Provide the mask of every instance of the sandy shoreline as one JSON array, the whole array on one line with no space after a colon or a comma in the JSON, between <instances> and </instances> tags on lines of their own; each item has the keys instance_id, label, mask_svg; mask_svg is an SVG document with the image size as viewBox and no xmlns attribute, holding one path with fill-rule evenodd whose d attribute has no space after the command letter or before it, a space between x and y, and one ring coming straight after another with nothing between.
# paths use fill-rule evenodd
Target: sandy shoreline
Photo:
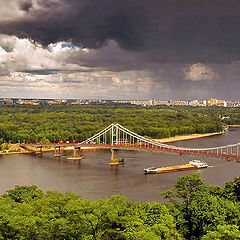
<instances>
[{"instance_id":1,"label":"sandy shoreline","mask_svg":"<svg viewBox=\"0 0 240 240\"><path fill-rule=\"evenodd\" d=\"M224 132L216 132L214 133L198 134L182 135L178 135L174 137L159 139L152 139L155 141L162 143L166 143L182 141L196 139L200 138L213 136L218 135L224 134Z\"/></svg>"},{"instance_id":2,"label":"sandy shoreline","mask_svg":"<svg viewBox=\"0 0 240 240\"><path fill-rule=\"evenodd\" d=\"M0 155L5 155L20 154L29 154L33 153L38 149L31 147L33 148L29 149L29 151L26 150L22 148L20 148L19 144L13 144L11 145L15 147L12 148L16 149L20 149L20 152L0 152ZM44 148L43 147L42 152L47 152L54 151L54 148Z\"/></svg>"}]
</instances>

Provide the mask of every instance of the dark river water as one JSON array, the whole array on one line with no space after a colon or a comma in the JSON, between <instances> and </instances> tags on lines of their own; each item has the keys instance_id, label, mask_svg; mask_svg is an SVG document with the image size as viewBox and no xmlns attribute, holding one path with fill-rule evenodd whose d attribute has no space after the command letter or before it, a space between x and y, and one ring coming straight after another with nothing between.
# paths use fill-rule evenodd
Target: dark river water
<instances>
[{"instance_id":1,"label":"dark river water","mask_svg":"<svg viewBox=\"0 0 240 240\"><path fill-rule=\"evenodd\" d=\"M80 161L75 161L67 160L67 154L65 154L59 159L54 157L52 152L45 153L41 156L35 156L27 154L21 154L0 156L0 195L8 189L12 188L16 185L38 185L41 190L55 190L63 192L73 191L83 196L83 198L92 200L109 197L116 194L125 195L129 200L142 201L164 201L160 193L165 190L172 188L177 178L197 171L206 184L212 184L224 186L226 181L232 180L236 177L240 176L240 163L235 160L227 160L223 158L201 156L181 155L146 152L130 151L120 151L120 158L125 158L125 165L116 167L111 167L107 164L110 159L110 150L101 150L97 151L85 151L81 153L85 158ZM240 128L235 128L223 135L216 136L199 139L183 141L171 144L173 145L193 147L206 147L226 145L240 142ZM143 169L147 167L154 166L159 167L189 163L187 162L193 159L200 159L208 163L210 167L206 169L194 170L152 175L143 175Z\"/></svg>"}]
</instances>

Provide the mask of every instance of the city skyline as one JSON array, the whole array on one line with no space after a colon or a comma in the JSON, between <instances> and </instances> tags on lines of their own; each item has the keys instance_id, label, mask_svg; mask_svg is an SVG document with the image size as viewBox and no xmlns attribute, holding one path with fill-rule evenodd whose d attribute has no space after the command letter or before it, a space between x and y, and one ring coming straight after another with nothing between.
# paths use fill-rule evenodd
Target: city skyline
<instances>
[{"instance_id":1,"label":"city skyline","mask_svg":"<svg viewBox=\"0 0 240 240\"><path fill-rule=\"evenodd\" d=\"M240 2L233 0L215 0L209 1L205 0L197 2L189 0L171 1L164 0L156 1L131 0L117 1L111 0L93 1L85 0L81 1L71 0L0 0L0 97L7 98L72 98L120 99L208 99L214 96L221 99L239 99L240 83L240 34L238 30L240 15Z\"/></svg>"},{"instance_id":2,"label":"city skyline","mask_svg":"<svg viewBox=\"0 0 240 240\"><path fill-rule=\"evenodd\" d=\"M161 105L172 106L202 106L206 107L210 106L231 107L240 107L240 100L228 100L213 98L206 100L193 99L193 100L176 100L170 99L172 100L149 99L144 100L144 99L140 100L132 99L119 100L115 99L90 99L92 98L84 99L74 99L69 98L65 99L43 98L44 99L38 98L0 98L0 105L29 105L33 106L42 105L75 105L98 104L129 104L145 106L157 106Z\"/></svg>"}]
</instances>

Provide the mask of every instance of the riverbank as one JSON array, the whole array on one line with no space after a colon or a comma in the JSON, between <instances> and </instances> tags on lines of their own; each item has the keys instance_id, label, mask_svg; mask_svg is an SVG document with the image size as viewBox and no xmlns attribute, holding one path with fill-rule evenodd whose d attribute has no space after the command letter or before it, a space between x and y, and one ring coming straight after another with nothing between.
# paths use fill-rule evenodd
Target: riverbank
<instances>
[{"instance_id":1,"label":"riverbank","mask_svg":"<svg viewBox=\"0 0 240 240\"><path fill-rule=\"evenodd\" d=\"M217 132L213 133L198 134L182 135L178 135L174 137L165 138L161 139L152 139L155 141L162 143L168 143L181 141L190 140L201 138L213 136L218 135L224 134L224 132Z\"/></svg>"},{"instance_id":2,"label":"riverbank","mask_svg":"<svg viewBox=\"0 0 240 240\"><path fill-rule=\"evenodd\" d=\"M4 155L19 154L26 154L33 153L37 151L37 148L33 147L28 147L29 150L22 148L21 148L19 144L8 144L8 148L7 150L5 149L1 151L0 150L0 155ZM54 148L52 147L43 147L42 150L42 152L45 152L54 151Z\"/></svg>"}]
</instances>

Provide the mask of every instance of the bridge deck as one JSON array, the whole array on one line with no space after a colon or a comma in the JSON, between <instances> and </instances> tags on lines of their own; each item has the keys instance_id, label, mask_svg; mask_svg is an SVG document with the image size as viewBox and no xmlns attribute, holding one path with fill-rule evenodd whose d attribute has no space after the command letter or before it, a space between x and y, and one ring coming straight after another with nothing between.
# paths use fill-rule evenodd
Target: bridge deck
<instances>
[{"instance_id":1,"label":"bridge deck","mask_svg":"<svg viewBox=\"0 0 240 240\"><path fill-rule=\"evenodd\" d=\"M115 145L107 144L99 144L83 143L85 144L79 143L33 143L27 143L19 145L22 146L20 147L28 146L40 148L41 147L50 147L48 146L57 147L71 147L69 146L77 147L82 148L80 147L97 148L112 149L112 148L116 149L129 150L146 151L163 152L169 152L183 154L191 154L202 155L229 158L233 158L240 159L240 157L233 153L231 154L214 153L198 151L190 150L175 149L171 148L155 147L146 146L119 144L113 144Z\"/></svg>"}]
</instances>

